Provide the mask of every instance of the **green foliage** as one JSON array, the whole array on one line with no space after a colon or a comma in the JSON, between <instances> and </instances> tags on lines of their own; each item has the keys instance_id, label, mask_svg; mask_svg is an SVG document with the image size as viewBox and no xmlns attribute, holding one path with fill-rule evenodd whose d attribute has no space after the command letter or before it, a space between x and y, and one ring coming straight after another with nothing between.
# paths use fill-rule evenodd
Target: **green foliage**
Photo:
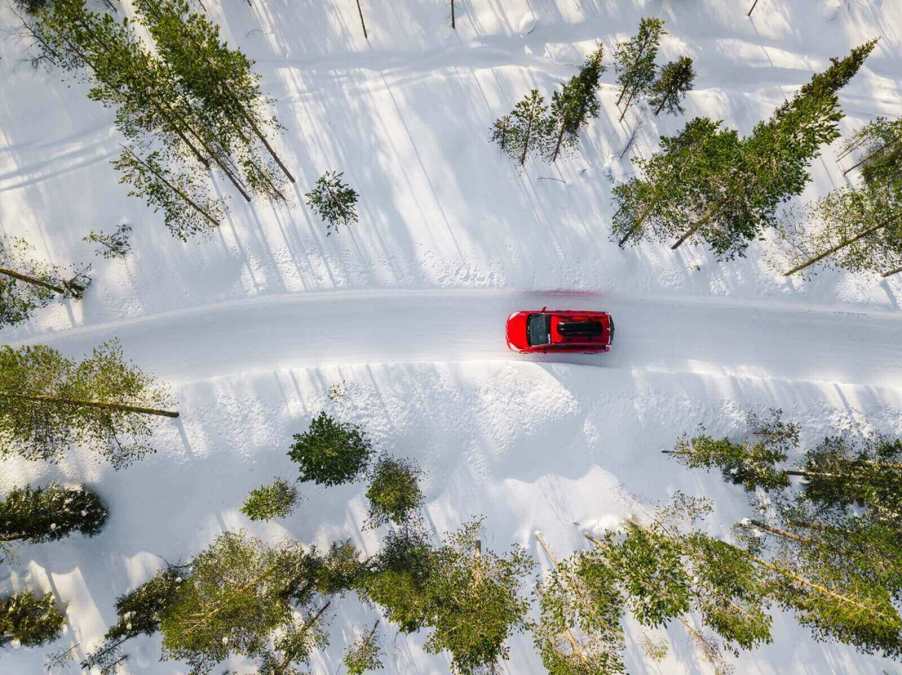
<instances>
[{"instance_id":1,"label":"green foliage","mask_svg":"<svg viewBox=\"0 0 902 675\"><path fill-rule=\"evenodd\" d=\"M380 670L383 665L381 658L381 650L376 633L378 621L368 634L360 638L350 645L343 658L343 663L349 675L362 675L366 672Z\"/></svg>"},{"instance_id":2,"label":"green foliage","mask_svg":"<svg viewBox=\"0 0 902 675\"><path fill-rule=\"evenodd\" d=\"M618 106L625 96L627 100L624 112L636 95L648 91L655 79L655 60L661 36L667 33L663 30L664 20L646 17L641 19L637 34L625 42L618 43L615 50L615 64L621 89L617 102Z\"/></svg>"},{"instance_id":3,"label":"green foliage","mask_svg":"<svg viewBox=\"0 0 902 675\"><path fill-rule=\"evenodd\" d=\"M844 60L833 59L830 69L814 76L796 95L778 108L770 120L757 124L750 137L740 140L734 131L719 130L719 124L706 120L692 120L679 136L661 139L662 152L639 163L642 175L614 189L619 212L614 223L614 233L623 243L629 238L634 242L650 234L653 238L678 237L673 247L694 239L701 239L723 260L743 255L750 242L759 238L766 229L776 226L778 207L802 192L808 180L808 167L822 146L838 137L838 120L842 117L836 92L854 75L874 46L873 41L854 49Z\"/></svg>"},{"instance_id":4,"label":"green foliage","mask_svg":"<svg viewBox=\"0 0 902 675\"><path fill-rule=\"evenodd\" d=\"M39 646L55 640L61 633L65 619L64 615L56 608L52 592L41 596L36 596L29 593L19 593L13 595L0 597L0 648L15 641L25 646Z\"/></svg>"},{"instance_id":5,"label":"green foliage","mask_svg":"<svg viewBox=\"0 0 902 675\"><path fill-rule=\"evenodd\" d=\"M7 346L0 347L0 445L0 456L16 454L29 460L60 461L69 448L76 445L90 447L118 469L154 450L146 442L154 427L144 414L107 407L78 405L77 401L88 401L102 405L129 404L141 406L165 405L169 396L153 379L125 360L119 343L114 340L97 346L89 357L79 362L68 359L55 349L41 345L14 348Z\"/></svg>"},{"instance_id":6,"label":"green foliage","mask_svg":"<svg viewBox=\"0 0 902 675\"><path fill-rule=\"evenodd\" d=\"M92 230L89 234L83 237L83 241L97 244L101 247L97 249L97 254L106 259L123 258L129 253L131 246L130 239L132 228L128 223L122 223L111 233Z\"/></svg>"},{"instance_id":7,"label":"green foliage","mask_svg":"<svg viewBox=\"0 0 902 675\"><path fill-rule=\"evenodd\" d=\"M27 321L35 310L45 307L55 300L60 300L70 297L79 298L89 282L83 274L76 275L71 281L67 281L65 272L60 268L35 261L30 254L30 247L24 239L16 238L8 240L0 237L0 269L9 271L32 278L39 282L58 287L59 292L41 284L18 279L0 270L0 327L16 325Z\"/></svg>"},{"instance_id":8,"label":"green foliage","mask_svg":"<svg viewBox=\"0 0 902 675\"><path fill-rule=\"evenodd\" d=\"M578 74L570 79L559 92L554 91L550 112L550 116L557 131L549 161L556 161L561 149L574 146L578 140L578 132L589 120L598 116L600 107L597 94L600 78L605 69L603 62L603 48L600 44L597 49L588 57L585 64ZM502 134L505 122L499 119Z\"/></svg>"},{"instance_id":9,"label":"green foliage","mask_svg":"<svg viewBox=\"0 0 902 675\"><path fill-rule=\"evenodd\" d=\"M317 566L316 553L306 553L298 544L271 548L259 541L238 533L226 533L217 538L211 546L193 559L190 574L178 588L175 598L163 611L160 623L165 658L185 660L195 672L207 672L232 654L261 659L261 672L272 672L308 661L312 649L324 639L319 623L323 607L308 619L297 619L297 610L306 612L316 580L314 572Z\"/></svg>"},{"instance_id":10,"label":"green foliage","mask_svg":"<svg viewBox=\"0 0 902 675\"><path fill-rule=\"evenodd\" d=\"M405 632L414 632L428 625L428 601L426 590L434 569L434 553L424 536L418 530L406 530L388 532L383 542L382 548L373 561L370 573L363 577L360 584L361 591L371 600L382 607L389 621Z\"/></svg>"},{"instance_id":11,"label":"green foliage","mask_svg":"<svg viewBox=\"0 0 902 675\"><path fill-rule=\"evenodd\" d=\"M902 480L902 441L876 436L857 444L840 437L827 437L820 445L805 452L801 469L780 465L799 442L798 427L784 422L776 410L767 421L752 417L749 423L758 443L739 445L730 440L693 439L691 447L674 453L691 466L722 468L725 480L742 484L747 491L765 490L768 494L767 520L744 521L738 528L747 545L741 549L694 533L687 540L697 563L696 579L709 587L700 609L707 625L744 647L768 640L769 620L764 610L771 600L793 611L799 621L810 627L816 639L839 641L857 647L860 651L893 657L902 654L902 617L896 604L902 595ZM797 490L792 490L791 476L805 479ZM739 604L746 610L737 616L732 610ZM730 593L721 599L722 590Z\"/></svg>"},{"instance_id":12,"label":"green foliage","mask_svg":"<svg viewBox=\"0 0 902 675\"><path fill-rule=\"evenodd\" d=\"M496 121L493 130L492 140L498 143L502 150L523 165L528 155L546 152L555 132L554 121L548 114L548 110L543 97L537 89L534 89L516 104L512 113Z\"/></svg>"},{"instance_id":13,"label":"green foliage","mask_svg":"<svg viewBox=\"0 0 902 675\"><path fill-rule=\"evenodd\" d=\"M877 435L857 444L841 437L827 437L821 444L807 452L801 472L806 479L803 489L805 498L824 508L838 510L845 513L849 507L855 506L864 509L870 518L896 527L902 535L902 440Z\"/></svg>"},{"instance_id":14,"label":"green foliage","mask_svg":"<svg viewBox=\"0 0 902 675\"><path fill-rule=\"evenodd\" d=\"M419 486L420 470L414 462L383 455L375 464L371 472L369 485L366 494L369 501L369 519L371 526L376 527L390 523L402 525L409 523L424 500L424 496Z\"/></svg>"},{"instance_id":15,"label":"green foliage","mask_svg":"<svg viewBox=\"0 0 902 675\"><path fill-rule=\"evenodd\" d=\"M340 225L347 226L358 221L357 206L358 196L357 192L343 181L343 172L333 171L327 171L317 181L313 189L304 195L306 202L327 224L327 236L338 231Z\"/></svg>"},{"instance_id":16,"label":"green foliage","mask_svg":"<svg viewBox=\"0 0 902 675\"><path fill-rule=\"evenodd\" d=\"M284 480L276 479L273 483L253 489L240 510L253 521L287 517L296 505L298 494L296 489Z\"/></svg>"},{"instance_id":17,"label":"green foliage","mask_svg":"<svg viewBox=\"0 0 902 675\"><path fill-rule=\"evenodd\" d=\"M523 550L514 547L506 556L483 550L478 543L479 521L468 524L445 539L439 547L431 548L415 530L404 530L390 534L360 588L368 598L383 607L389 620L407 633L431 627L425 646L430 653L450 652L455 672L472 673L482 668L490 668L509 655L506 641L511 633L525 628L529 603L519 593L523 578L532 570L533 562Z\"/></svg>"},{"instance_id":18,"label":"green foliage","mask_svg":"<svg viewBox=\"0 0 902 675\"><path fill-rule=\"evenodd\" d=\"M0 503L0 541L24 540L33 543L47 542L63 538L76 531L88 536L94 536L102 529L108 517L108 512L99 496L84 487L68 488L52 484L41 488L14 488Z\"/></svg>"},{"instance_id":19,"label":"green foliage","mask_svg":"<svg viewBox=\"0 0 902 675\"><path fill-rule=\"evenodd\" d=\"M691 468L720 469L726 481L743 486L747 490L753 490L758 486L773 489L789 486L789 477L774 465L786 459L786 453L763 442L753 443L735 443L726 438L716 439L706 435L699 435L691 439L683 438L679 440L672 454L682 463Z\"/></svg>"},{"instance_id":20,"label":"green foliage","mask_svg":"<svg viewBox=\"0 0 902 675\"><path fill-rule=\"evenodd\" d=\"M177 598L183 579L182 575L188 572L187 566L181 567L168 567L134 590L116 599L117 623L108 630L104 638L108 641L126 639L140 635L152 635L160 629L160 623L166 609L172 605Z\"/></svg>"},{"instance_id":21,"label":"green foliage","mask_svg":"<svg viewBox=\"0 0 902 675\"><path fill-rule=\"evenodd\" d=\"M312 420L310 426L306 432L294 435L294 442L288 454L291 459L299 465L300 480L310 481L329 486L353 481L365 470L374 452L369 440L362 431L352 424L338 422L323 411Z\"/></svg>"},{"instance_id":22,"label":"green foliage","mask_svg":"<svg viewBox=\"0 0 902 675\"><path fill-rule=\"evenodd\" d=\"M649 89L650 98L649 103L654 108L656 116L664 109L669 113L683 112L681 101L692 87L695 75L693 67L693 60L689 57L683 56L677 60L666 64L661 70L658 77Z\"/></svg>"},{"instance_id":23,"label":"green foliage","mask_svg":"<svg viewBox=\"0 0 902 675\"><path fill-rule=\"evenodd\" d=\"M555 565L550 574L538 587L539 620L533 629L534 641L549 675L594 675L598 673L620 673L625 671L622 655L624 640L620 623L624 607L615 572L603 557L595 551L587 551L572 556Z\"/></svg>"},{"instance_id":24,"label":"green foliage","mask_svg":"<svg viewBox=\"0 0 902 675\"><path fill-rule=\"evenodd\" d=\"M142 158L130 149L125 149L112 164L120 173L120 182L130 185L129 195L144 199L155 212L162 212L165 225L178 240L185 241L197 235L208 233L219 225L226 208L222 199L210 197L208 182L190 170L172 173L171 168L179 166L176 161L164 162L162 152L154 151Z\"/></svg>"}]
</instances>

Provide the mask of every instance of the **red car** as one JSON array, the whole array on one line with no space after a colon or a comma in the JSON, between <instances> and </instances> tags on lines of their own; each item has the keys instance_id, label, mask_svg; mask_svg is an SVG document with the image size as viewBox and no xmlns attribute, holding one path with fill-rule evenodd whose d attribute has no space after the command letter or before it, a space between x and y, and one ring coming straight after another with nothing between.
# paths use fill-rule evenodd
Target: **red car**
<instances>
[{"instance_id":1,"label":"red car","mask_svg":"<svg viewBox=\"0 0 902 675\"><path fill-rule=\"evenodd\" d=\"M610 315L605 312L582 310L550 310L543 308L535 311L520 311L509 316L507 320L506 335L508 348L523 353L575 352L590 353L606 352L610 350L614 333L614 324Z\"/></svg>"}]
</instances>

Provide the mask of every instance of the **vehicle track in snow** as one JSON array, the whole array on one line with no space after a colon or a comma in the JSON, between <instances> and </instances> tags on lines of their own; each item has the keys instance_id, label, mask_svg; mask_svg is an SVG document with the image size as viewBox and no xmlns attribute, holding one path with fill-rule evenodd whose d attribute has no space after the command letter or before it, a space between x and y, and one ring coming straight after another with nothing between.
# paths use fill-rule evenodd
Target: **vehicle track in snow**
<instances>
[{"instance_id":1,"label":"vehicle track in snow","mask_svg":"<svg viewBox=\"0 0 902 675\"><path fill-rule=\"evenodd\" d=\"M891 312L851 312L827 307L711 297L631 297L579 292L534 292L486 289L384 290L336 291L265 296L167 312L150 316L32 336L20 343L45 343L75 355L104 340L119 337L128 356L150 372L173 381L190 381L276 368L371 363L500 360L564 363L642 371L680 372L902 387L902 314ZM617 324L613 351L600 355L551 355L523 356L507 351L503 327L509 312L539 308L545 305L552 308L591 308L611 311Z\"/></svg>"}]
</instances>

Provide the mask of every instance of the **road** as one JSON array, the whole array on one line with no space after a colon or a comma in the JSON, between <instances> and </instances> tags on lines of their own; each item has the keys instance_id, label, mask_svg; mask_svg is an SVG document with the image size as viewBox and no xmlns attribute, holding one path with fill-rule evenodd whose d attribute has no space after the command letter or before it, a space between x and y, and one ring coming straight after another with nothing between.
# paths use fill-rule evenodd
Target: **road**
<instances>
[{"instance_id":1,"label":"road","mask_svg":"<svg viewBox=\"0 0 902 675\"><path fill-rule=\"evenodd\" d=\"M844 312L824 307L712 298L629 298L586 293L548 293L495 290L415 290L343 291L269 296L198 307L50 334L28 340L53 345L74 356L103 340L118 336L130 358L151 373L178 382L283 367L308 367L336 364L445 361L509 360L574 363L603 368L743 375L766 378L891 386L902 386L902 315L888 312ZM613 351L605 355L521 356L506 351L503 320L512 311L544 307L593 308L611 311L618 327Z\"/></svg>"}]
</instances>

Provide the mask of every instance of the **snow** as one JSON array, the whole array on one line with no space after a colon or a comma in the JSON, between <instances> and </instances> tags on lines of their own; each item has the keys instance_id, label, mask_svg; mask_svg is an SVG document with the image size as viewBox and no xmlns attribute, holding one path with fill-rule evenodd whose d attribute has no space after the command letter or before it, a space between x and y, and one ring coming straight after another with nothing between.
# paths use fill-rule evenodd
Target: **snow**
<instances>
[{"instance_id":1,"label":"snow","mask_svg":"<svg viewBox=\"0 0 902 675\"><path fill-rule=\"evenodd\" d=\"M346 536L372 554L379 536L366 529L362 485L325 489L302 485L300 507L284 521L251 524L238 510L248 490L275 477L294 477L286 446L321 408L364 427L382 450L417 459L425 468L426 521L437 534L484 513L485 546L503 549L520 542L547 568L537 529L557 557L679 490L716 500L708 528L726 537L732 524L750 513L742 494L716 476L682 468L659 452L702 423L713 435L740 431L744 409L777 406L802 425L806 441L854 424L902 434L902 282L826 272L809 281L781 277L771 242L754 246L747 259L719 265L700 249L647 245L622 252L608 241L611 180L631 175L630 158L652 153L660 133L673 133L692 115L715 115L745 133L816 71L868 38L880 36L877 49L841 95L847 133L879 114L902 116L902 3L885 0L762 0L749 20L744 2L701 1L458 0L457 32L451 32L446 1L364 2L370 41L361 37L355 1L204 0L229 37L255 59L286 130L277 147L300 181L289 205L233 202L231 216L210 240L180 244L118 182L108 163L118 149L110 112L84 99L85 86L25 63L25 42L13 35L14 18L4 2L0 17L9 37L0 42L0 233L26 237L47 260L65 265L90 259L87 231L133 224L133 253L123 262L94 258L95 280L84 301L44 310L30 325L2 333L4 343L48 343L74 356L114 336L138 365L170 383L183 416L160 426L155 455L119 473L76 452L62 466L3 461L0 487L53 480L90 483L110 506L110 520L101 535L19 548L6 586L51 589L68 607L69 632L57 647L76 639L80 656L114 620L114 598L138 585L164 564L189 558L225 529L242 528L273 541L288 535L318 545ZM553 167L534 162L522 173L487 142L489 125L533 85L549 96L600 39L607 51L602 114L583 135L579 152ZM656 119L637 107L619 125L611 53L647 14L667 20L660 62L686 53L696 60L697 81L683 116ZM526 359L505 351L502 324L509 311L545 306L608 308L618 322L614 350L606 356ZM772 645L740 657L738 673L880 673L890 662L840 646L817 644L791 618L778 616ZM302 194L326 169L339 169L361 196L360 223L331 236L302 204ZM657 636L671 641L670 655L658 666L642 665L641 631L630 626L629 672L711 672L679 627ZM425 654L422 635L406 637L383 630L387 673L445 673L449 660ZM332 644L312 665L316 673L339 672L342 649L373 612L348 598L331 622ZM185 669L159 661L159 637L131 642L128 673L174 673ZM806 199L824 194L845 181L833 147L814 163ZM45 648L0 653L0 672L39 673ZM528 636L514 638L506 673L542 673Z\"/></svg>"}]
</instances>

